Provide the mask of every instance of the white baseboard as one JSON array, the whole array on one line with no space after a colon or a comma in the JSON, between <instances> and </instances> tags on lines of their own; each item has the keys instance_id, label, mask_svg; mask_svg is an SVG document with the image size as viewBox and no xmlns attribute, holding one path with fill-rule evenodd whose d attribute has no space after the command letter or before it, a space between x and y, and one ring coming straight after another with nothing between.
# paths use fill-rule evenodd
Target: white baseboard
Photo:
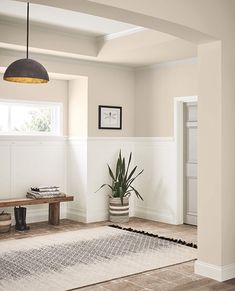
<instances>
[{"instance_id":1,"label":"white baseboard","mask_svg":"<svg viewBox=\"0 0 235 291\"><path fill-rule=\"evenodd\" d=\"M91 211L87 217L87 223L100 222L108 220L108 209L107 211L101 210L97 211L92 211L92 214Z\"/></svg>"},{"instance_id":2,"label":"white baseboard","mask_svg":"<svg viewBox=\"0 0 235 291\"><path fill-rule=\"evenodd\" d=\"M234 278L235 278L235 263L233 264L223 266L219 266L210 264L200 261L196 261L195 266L195 273L199 275L205 276L218 281L221 282Z\"/></svg>"},{"instance_id":3,"label":"white baseboard","mask_svg":"<svg viewBox=\"0 0 235 291\"><path fill-rule=\"evenodd\" d=\"M165 215L154 210L144 207L140 207L136 206L135 211L135 217L139 217L145 219L154 220L152 221L157 221L165 223L172 224L176 225L177 223L177 222L174 217L173 217L169 215Z\"/></svg>"},{"instance_id":4,"label":"white baseboard","mask_svg":"<svg viewBox=\"0 0 235 291\"><path fill-rule=\"evenodd\" d=\"M80 209L75 209L68 207L67 212L66 218L69 219L80 222L84 223L88 223L87 222L86 212L84 210Z\"/></svg>"}]
</instances>

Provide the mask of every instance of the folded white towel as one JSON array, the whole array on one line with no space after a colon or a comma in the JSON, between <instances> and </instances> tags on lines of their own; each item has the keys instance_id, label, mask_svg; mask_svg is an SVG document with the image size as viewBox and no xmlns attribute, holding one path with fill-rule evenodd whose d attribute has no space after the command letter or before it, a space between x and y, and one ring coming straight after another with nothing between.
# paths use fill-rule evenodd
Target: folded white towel
<instances>
[{"instance_id":1,"label":"folded white towel","mask_svg":"<svg viewBox=\"0 0 235 291\"><path fill-rule=\"evenodd\" d=\"M60 187L56 186L43 186L39 187L31 187L31 190L34 191L42 192L46 192L53 191L51 192L56 191L60 191Z\"/></svg>"}]
</instances>

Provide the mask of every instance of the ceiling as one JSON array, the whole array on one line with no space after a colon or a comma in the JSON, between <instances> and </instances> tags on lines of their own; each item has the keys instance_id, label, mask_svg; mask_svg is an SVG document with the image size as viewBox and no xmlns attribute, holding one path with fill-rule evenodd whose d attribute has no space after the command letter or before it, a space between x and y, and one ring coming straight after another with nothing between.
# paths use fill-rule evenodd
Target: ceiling
<instances>
[{"instance_id":1,"label":"ceiling","mask_svg":"<svg viewBox=\"0 0 235 291\"><path fill-rule=\"evenodd\" d=\"M138 67L175 60L195 57L197 54L197 48L195 44L175 37L171 35L153 30L147 29L130 24L83 13L52 7L34 4L30 4L30 16L31 26L30 43L31 51L73 58L123 65L133 67ZM5 0L1 0L0 11L0 47L11 49L25 50L25 31L26 3L15 1Z\"/></svg>"},{"instance_id":2,"label":"ceiling","mask_svg":"<svg viewBox=\"0 0 235 291\"><path fill-rule=\"evenodd\" d=\"M130 30L137 27L133 25L99 17L82 13L67 10L53 7L34 4L30 4L30 17L31 21L38 23L55 26L61 28L73 29L86 34L97 36L126 31ZM11 17L18 19L26 19L26 3L15 1L1 0L0 11L0 16Z\"/></svg>"}]
</instances>

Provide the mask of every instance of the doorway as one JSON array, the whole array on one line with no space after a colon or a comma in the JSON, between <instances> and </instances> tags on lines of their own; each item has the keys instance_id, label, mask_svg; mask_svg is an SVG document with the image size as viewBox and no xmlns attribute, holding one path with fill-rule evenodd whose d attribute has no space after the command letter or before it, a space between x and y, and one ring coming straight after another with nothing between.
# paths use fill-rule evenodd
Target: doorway
<instances>
[{"instance_id":1,"label":"doorway","mask_svg":"<svg viewBox=\"0 0 235 291\"><path fill-rule=\"evenodd\" d=\"M187 224L197 225L197 133L198 129L197 116L197 102L185 102L183 106L183 222Z\"/></svg>"},{"instance_id":2,"label":"doorway","mask_svg":"<svg viewBox=\"0 0 235 291\"><path fill-rule=\"evenodd\" d=\"M187 125L186 120L190 122L188 125L193 126L197 126L197 108L198 96L185 96L183 97L174 97L174 130L176 157L176 191L177 207L176 220L176 224L180 224L187 223L196 225L197 219L185 221L185 213L191 211L188 211L186 205L192 200L186 199L185 190L187 188L185 176L186 171L185 171L187 160L187 156L190 163L191 161L196 162L197 150L197 145L195 149L195 145L197 142L195 138L192 142L194 145L194 159L191 153L187 155L187 146L185 134ZM189 185L192 180L193 175L189 173L189 177L188 181ZM187 171L191 171L193 167L194 172L197 167L195 162L193 166ZM189 130L188 136L192 134L193 130ZM190 108L190 113L186 112L186 108ZM194 186L194 193L197 193L197 190ZM192 150L190 148L190 143L188 150ZM194 208L192 212L196 212ZM193 139L189 138L190 142ZM197 182L196 178L194 182ZM189 115L187 118L187 113ZM194 133L195 136L195 130Z\"/></svg>"}]
</instances>

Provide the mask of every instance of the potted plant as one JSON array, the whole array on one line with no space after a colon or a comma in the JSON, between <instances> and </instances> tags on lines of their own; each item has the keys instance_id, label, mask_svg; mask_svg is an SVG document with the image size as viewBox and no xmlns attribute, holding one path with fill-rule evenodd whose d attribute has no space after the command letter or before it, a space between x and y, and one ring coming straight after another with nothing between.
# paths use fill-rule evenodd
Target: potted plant
<instances>
[{"instance_id":1,"label":"potted plant","mask_svg":"<svg viewBox=\"0 0 235 291\"><path fill-rule=\"evenodd\" d=\"M129 197L133 192L139 199L143 200L142 196L139 193L133 186L133 182L135 181L138 176L142 174L144 170L141 170L136 176L135 174L137 167L136 165L131 171L130 166L132 157L132 153L130 153L127 166L126 167L125 156L123 158L120 150L116 165L116 169L115 174L111 169L108 164L108 168L109 174L112 180L111 184L103 184L96 192L102 188L106 186L110 188L111 192L109 195L109 216L111 222L119 223L128 222L129 220Z\"/></svg>"},{"instance_id":2,"label":"potted plant","mask_svg":"<svg viewBox=\"0 0 235 291\"><path fill-rule=\"evenodd\" d=\"M3 210L0 214L0 233L4 233L9 231L11 227L11 214L7 213L6 214Z\"/></svg>"}]
</instances>

